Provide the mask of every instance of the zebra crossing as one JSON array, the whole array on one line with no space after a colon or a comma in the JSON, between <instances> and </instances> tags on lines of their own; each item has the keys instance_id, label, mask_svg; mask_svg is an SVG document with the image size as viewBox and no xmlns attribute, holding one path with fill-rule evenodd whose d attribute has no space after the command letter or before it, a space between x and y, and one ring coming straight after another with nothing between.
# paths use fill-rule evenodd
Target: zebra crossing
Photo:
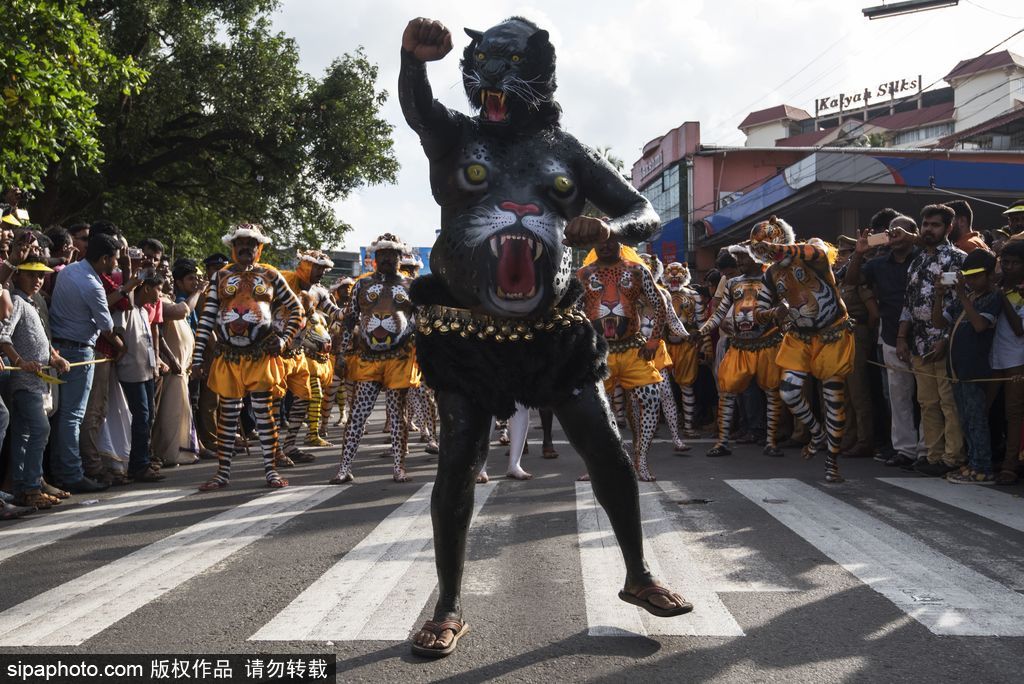
<instances>
[{"instance_id":1,"label":"zebra crossing","mask_svg":"<svg viewBox=\"0 0 1024 684\"><path fill-rule=\"evenodd\" d=\"M876 500L795 479L728 479L714 484L715 501L697 498L708 486L669 482L640 483L640 505L648 560L652 570L696 605L692 614L661 620L618 600L616 592L625 569L607 517L596 501L588 482L570 485L580 574L564 584L585 609L583 632L592 637L622 636L743 638L749 628L730 606L742 595L790 595L807 590L807 581L788 566L786 549L797 549L876 592L896 610L938 636L1024 636L1024 596L1014 590L1018 581L1000 568L980 568L962 550L948 549L910 532ZM247 562L243 549L271 535L287 543L288 524L321 505L347 501L359 485L345 486L298 486L258 495L18 602L8 596L0 605L0 647L80 646L145 606L158 606L164 594L219 581L214 565ZM320 574L303 584L276 613L237 637L244 642L403 641L429 611L436 588L429 509L432 483L411 490L373 528ZM188 489L154 489L129 492L0 529L0 573L23 572L20 556L43 553L53 543L75 544L76 536L142 515L159 515L161 508L195 494ZM974 523L995 524L1008 546L990 553L1012 556L1024 529L1024 501L1010 493L916 478L881 478L863 483L890 497L914 497L914 504L948 515L950 509ZM510 545L513 527L486 511L508 493L538 484L494 482L477 487L471 543L484 532ZM501 592L500 585L483 592L483 584L500 582L494 559L481 578L472 575L482 564L469 562L465 582L474 595ZM545 602L539 594L522 600Z\"/></svg>"}]
</instances>

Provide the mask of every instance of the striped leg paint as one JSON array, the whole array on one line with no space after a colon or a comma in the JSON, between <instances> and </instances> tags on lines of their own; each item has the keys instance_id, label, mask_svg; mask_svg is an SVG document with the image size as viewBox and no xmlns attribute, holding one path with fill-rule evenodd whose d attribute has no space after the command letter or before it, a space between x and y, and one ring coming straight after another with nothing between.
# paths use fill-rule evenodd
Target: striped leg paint
<instances>
[{"instance_id":1,"label":"striped leg paint","mask_svg":"<svg viewBox=\"0 0 1024 684\"><path fill-rule=\"evenodd\" d=\"M825 481L830 482L842 482L843 480L839 472L838 457L845 427L846 416L845 409L845 384L843 378L833 377L823 381L823 396L825 420L825 425L828 447L828 453L826 457L826 464Z\"/></svg>"},{"instance_id":2,"label":"striped leg paint","mask_svg":"<svg viewBox=\"0 0 1024 684\"><path fill-rule=\"evenodd\" d=\"M217 473L209 482L225 485L230 481L231 469L231 464L239 418L243 405L243 399L219 397L217 413L217 444L218 466Z\"/></svg>"},{"instance_id":3,"label":"striped leg paint","mask_svg":"<svg viewBox=\"0 0 1024 684\"><path fill-rule=\"evenodd\" d=\"M270 392L251 392L251 398L262 455L266 481L269 486L276 488L287 486L288 482L280 477L274 466L274 455L278 446L278 429L272 412L273 398Z\"/></svg>"}]
</instances>

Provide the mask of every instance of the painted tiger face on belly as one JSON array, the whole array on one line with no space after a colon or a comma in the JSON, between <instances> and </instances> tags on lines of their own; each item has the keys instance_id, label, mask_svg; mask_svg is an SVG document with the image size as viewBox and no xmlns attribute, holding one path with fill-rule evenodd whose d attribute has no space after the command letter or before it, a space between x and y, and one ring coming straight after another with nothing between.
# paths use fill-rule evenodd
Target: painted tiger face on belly
<instances>
[{"instance_id":1,"label":"painted tiger face on belly","mask_svg":"<svg viewBox=\"0 0 1024 684\"><path fill-rule=\"evenodd\" d=\"M358 294L361 314L359 328L363 343L372 352L382 352L397 348L408 339L413 329L411 322L412 305L408 292L408 279L403 278L393 283L376 281L370 282L359 288Z\"/></svg>"},{"instance_id":2,"label":"painted tiger face on belly","mask_svg":"<svg viewBox=\"0 0 1024 684\"><path fill-rule=\"evenodd\" d=\"M272 321L271 304L273 300L273 287L269 280L256 270L237 273L226 273L219 279L218 294L221 305L217 318L220 338L237 347L249 347L256 344L272 331Z\"/></svg>"}]
</instances>

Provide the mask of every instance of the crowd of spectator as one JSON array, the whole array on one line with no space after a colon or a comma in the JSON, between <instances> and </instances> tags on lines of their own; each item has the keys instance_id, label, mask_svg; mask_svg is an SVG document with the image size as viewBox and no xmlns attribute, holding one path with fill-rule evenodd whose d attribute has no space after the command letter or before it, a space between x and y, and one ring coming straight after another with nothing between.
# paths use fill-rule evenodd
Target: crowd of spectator
<instances>
[{"instance_id":1,"label":"crowd of spectator","mask_svg":"<svg viewBox=\"0 0 1024 684\"><path fill-rule=\"evenodd\" d=\"M131 247L116 226L106 220L34 231L15 194L7 193L0 230L0 350L4 366L0 379L0 435L6 436L0 461L2 512L5 519L52 507L73 494L91 494L115 485L163 480L161 469L215 457L212 443L201 442L191 398L200 394L194 383L190 390L187 372L192 353L195 312L206 276L197 262L186 258L172 260L159 240L148 238ZM203 262L204 270L221 268L229 259L216 253Z\"/></svg>"},{"instance_id":2,"label":"crowd of spectator","mask_svg":"<svg viewBox=\"0 0 1024 684\"><path fill-rule=\"evenodd\" d=\"M1013 485L1024 473L1022 442L1024 412L1024 199L1005 210L1006 226L982 232L974 230L972 208L965 200L952 200L943 204L925 206L918 217L906 216L886 207L872 216L871 225L856 236L839 236L833 273L854 326L856 349L854 368L846 382L846 425L843 456L872 458L885 464L956 483ZM739 442L765 442L764 394L754 385L739 397L738 408L742 417ZM737 274L736 259L725 249L704 279L703 292L712 302L721 283ZM800 423L791 420L783 447L799 448L811 439ZM819 403L819 392L808 386L808 400ZM710 381L704 391L714 391Z\"/></svg>"}]
</instances>

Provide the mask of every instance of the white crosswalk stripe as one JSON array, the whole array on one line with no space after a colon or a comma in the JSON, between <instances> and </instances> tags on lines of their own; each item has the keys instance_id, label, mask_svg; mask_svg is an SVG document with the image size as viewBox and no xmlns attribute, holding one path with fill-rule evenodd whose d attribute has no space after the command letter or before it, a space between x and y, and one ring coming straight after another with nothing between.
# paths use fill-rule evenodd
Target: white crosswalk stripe
<instances>
[{"instance_id":1,"label":"white crosswalk stripe","mask_svg":"<svg viewBox=\"0 0 1024 684\"><path fill-rule=\"evenodd\" d=\"M293 487L261 496L194 525L26 601L0 613L0 646L49 646L78 645L150 602L272 531L292 518L342 492L348 488L326 485L310 487Z\"/></svg>"},{"instance_id":2,"label":"white crosswalk stripe","mask_svg":"<svg viewBox=\"0 0 1024 684\"><path fill-rule=\"evenodd\" d=\"M403 640L408 637L436 585L430 510L432 483L424 486L380 523L375 529L273 619L249 639L258 641L301 640ZM474 516L478 513L496 487L496 483L476 487Z\"/></svg>"},{"instance_id":3,"label":"white crosswalk stripe","mask_svg":"<svg viewBox=\"0 0 1024 684\"><path fill-rule=\"evenodd\" d=\"M97 504L88 506L82 505L56 510L44 517L25 521L6 529L0 529L0 562L120 518L180 499L196 491L192 489L157 489L120 494Z\"/></svg>"},{"instance_id":4,"label":"white crosswalk stripe","mask_svg":"<svg viewBox=\"0 0 1024 684\"><path fill-rule=\"evenodd\" d=\"M792 592L798 590L781 569L773 563L760 550L741 540L741 533L750 533L752 528L734 529L716 513L714 504L710 505L697 504L680 506L680 502L693 502L695 497L685 486L672 482L658 481L658 485L668 498L668 503L678 506L685 523L678 527L679 540L684 544L715 592L721 593L740 592Z\"/></svg>"},{"instance_id":5,"label":"white crosswalk stripe","mask_svg":"<svg viewBox=\"0 0 1024 684\"><path fill-rule=\"evenodd\" d=\"M1003 492L977 486L958 486L937 478L877 478L879 481L902 488L990 520L1015 530L1024 532L1024 507L1020 501Z\"/></svg>"},{"instance_id":6,"label":"white crosswalk stripe","mask_svg":"<svg viewBox=\"0 0 1024 684\"><path fill-rule=\"evenodd\" d=\"M654 574L695 604L694 613L670 619L655 618L617 597L626 570L607 517L595 500L589 483L575 483L574 490L582 583L567 577L564 587L580 587L587 632L591 636L674 636L741 637L745 630L722 599L728 593L796 592L808 586L807 578L788 575L779 549L808 543L935 634L966 636L1024 636L1024 597L974 568L1005 580L1006 573L986 570L997 557L1011 565L1015 554L996 547L983 565L954 543L943 546L907 534L909 519L940 503L1016 531L1024 531L1024 513L1018 499L1002 492L919 478L883 478L883 483L919 494L912 509L896 515L884 497L863 497L853 505L796 479L730 480L718 485L712 506L692 503L697 487L673 482L640 483L640 505L648 562ZM220 562L249 563L239 551L349 487L310 486L269 493L218 514L0 612L0 646L77 646L194 577L205 592L216 587L223 574L205 572ZM431 483L414 491L323 575L311 569L284 609L260 627L252 626L238 637L255 641L402 641L413 631L436 589L430 514ZM192 491L166 489L126 493L93 506L66 510L0 531L0 559L15 568L29 560L13 557L90 529L181 499ZM474 513L475 538L502 545L523 531L508 522L506 497L489 507L497 482L477 487ZM464 589L475 601L503 595L501 555L486 553L479 573L468 572Z\"/></svg>"},{"instance_id":7,"label":"white crosswalk stripe","mask_svg":"<svg viewBox=\"0 0 1024 684\"><path fill-rule=\"evenodd\" d=\"M665 506L663 493L656 484L641 484L640 505L649 567L668 587L679 587L694 606L694 612L672 618L657 618L620 600L617 595L619 578L625 577L625 567L607 516L597 503L589 483L576 483L579 543L589 635L594 636L699 635L708 636L742 636L743 632L690 554L685 542Z\"/></svg>"},{"instance_id":8,"label":"white crosswalk stripe","mask_svg":"<svg viewBox=\"0 0 1024 684\"><path fill-rule=\"evenodd\" d=\"M855 507L795 479L726 480L731 486L935 634L962 636L1024 636L1024 597Z\"/></svg>"}]
</instances>

